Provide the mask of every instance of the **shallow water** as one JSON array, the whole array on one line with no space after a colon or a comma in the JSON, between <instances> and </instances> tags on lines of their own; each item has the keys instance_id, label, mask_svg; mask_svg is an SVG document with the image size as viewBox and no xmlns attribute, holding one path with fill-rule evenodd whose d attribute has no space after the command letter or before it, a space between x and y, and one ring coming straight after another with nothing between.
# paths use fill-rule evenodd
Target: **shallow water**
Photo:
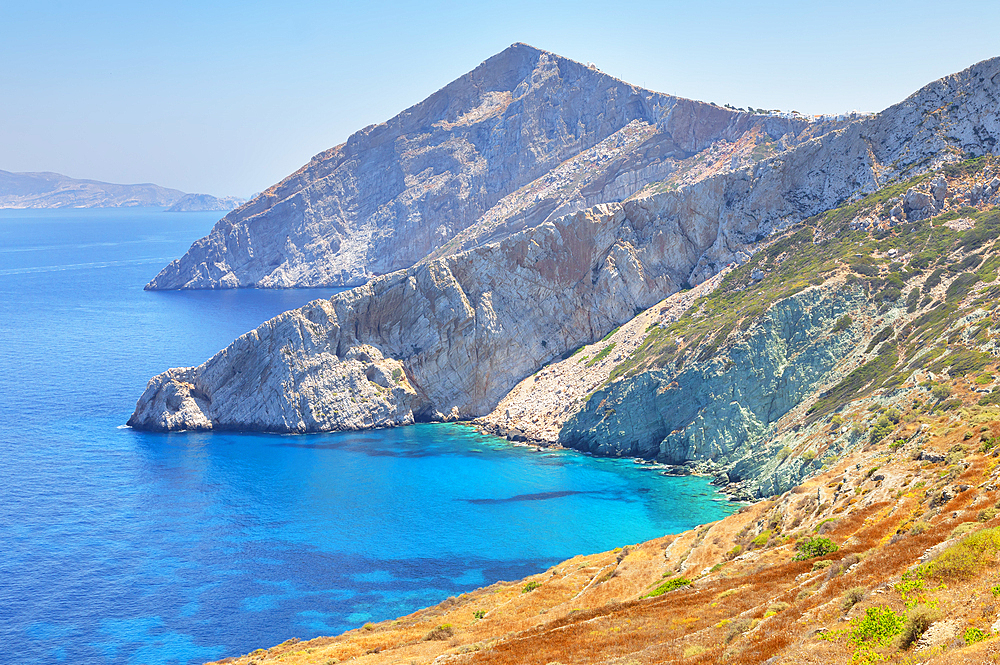
<instances>
[{"instance_id":1,"label":"shallow water","mask_svg":"<svg viewBox=\"0 0 1000 665\"><path fill-rule=\"evenodd\" d=\"M292 436L249 434L149 434L122 427L150 376L169 367L196 364L271 316L337 290L143 292L143 284L211 227L219 213L166 213L154 208L62 211L0 211L0 642L7 662L189 663L243 653L296 637L306 639L397 616L500 579L518 579L579 553L600 551L688 528L732 512L702 478L666 478L627 461L596 459L569 452L535 452L457 425L424 425L372 432Z\"/></svg>"}]
</instances>

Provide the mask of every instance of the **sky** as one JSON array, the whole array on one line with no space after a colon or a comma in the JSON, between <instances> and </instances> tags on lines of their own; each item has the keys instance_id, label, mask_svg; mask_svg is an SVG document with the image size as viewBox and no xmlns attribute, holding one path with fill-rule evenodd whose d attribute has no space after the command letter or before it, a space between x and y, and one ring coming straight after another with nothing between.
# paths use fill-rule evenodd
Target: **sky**
<instances>
[{"instance_id":1,"label":"sky","mask_svg":"<svg viewBox=\"0 0 1000 665\"><path fill-rule=\"evenodd\" d=\"M357 2L101 1L0 0L0 169L10 171L54 171L73 177L124 183L152 182L184 191L245 197L268 187L365 126L391 118L517 41L597 66L613 76L660 92L740 107L794 109L806 114L882 110L936 79L1000 53L1000 5L993 1L735 2L729 0L598 2L446 2Z\"/></svg>"}]
</instances>

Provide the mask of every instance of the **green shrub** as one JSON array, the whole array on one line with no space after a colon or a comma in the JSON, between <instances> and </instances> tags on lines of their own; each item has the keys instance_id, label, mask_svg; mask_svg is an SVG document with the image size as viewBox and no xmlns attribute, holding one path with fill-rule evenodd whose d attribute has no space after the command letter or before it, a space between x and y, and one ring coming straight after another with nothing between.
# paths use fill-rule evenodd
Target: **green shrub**
<instances>
[{"instance_id":1,"label":"green shrub","mask_svg":"<svg viewBox=\"0 0 1000 665\"><path fill-rule=\"evenodd\" d=\"M796 545L796 549L799 553L793 558L796 560L803 560L822 556L836 551L840 548L831 539L820 536L816 536L799 541Z\"/></svg>"},{"instance_id":2,"label":"green shrub","mask_svg":"<svg viewBox=\"0 0 1000 665\"><path fill-rule=\"evenodd\" d=\"M922 290L925 294L938 285L941 281L942 276L945 272L945 268L936 268L926 280L923 286Z\"/></svg>"},{"instance_id":3,"label":"green shrub","mask_svg":"<svg viewBox=\"0 0 1000 665\"><path fill-rule=\"evenodd\" d=\"M963 637L967 645L970 645L985 640L990 635L977 627L969 627L965 632Z\"/></svg>"},{"instance_id":4,"label":"green shrub","mask_svg":"<svg viewBox=\"0 0 1000 665\"><path fill-rule=\"evenodd\" d=\"M402 378L403 373L401 369L397 367L393 369L392 374L392 379L397 382Z\"/></svg>"},{"instance_id":5,"label":"green shrub","mask_svg":"<svg viewBox=\"0 0 1000 665\"><path fill-rule=\"evenodd\" d=\"M435 628L425 635L423 639L426 641L440 640L444 640L448 639L454 635L454 627L450 624L442 624Z\"/></svg>"},{"instance_id":6,"label":"green shrub","mask_svg":"<svg viewBox=\"0 0 1000 665\"><path fill-rule=\"evenodd\" d=\"M933 398L939 401L943 400L947 398L951 395L951 389L949 386L941 384L935 384L931 390L931 394Z\"/></svg>"},{"instance_id":7,"label":"green shrub","mask_svg":"<svg viewBox=\"0 0 1000 665\"><path fill-rule=\"evenodd\" d=\"M837 320L831 331L831 332L835 334L844 330L848 328L853 324L853 320L851 316L847 314L845 314Z\"/></svg>"},{"instance_id":8,"label":"green shrub","mask_svg":"<svg viewBox=\"0 0 1000 665\"><path fill-rule=\"evenodd\" d=\"M768 529L763 531L763 532L753 539L751 543L753 547L762 547L766 546L772 535L772 531Z\"/></svg>"},{"instance_id":9,"label":"green shrub","mask_svg":"<svg viewBox=\"0 0 1000 665\"><path fill-rule=\"evenodd\" d=\"M895 428L895 424L887 417L884 415L878 419L869 436L869 443L874 444L879 442L891 433Z\"/></svg>"},{"instance_id":10,"label":"green shrub","mask_svg":"<svg viewBox=\"0 0 1000 665\"><path fill-rule=\"evenodd\" d=\"M542 585L536 581L530 581L526 583L522 589L522 593L527 593L532 591L540 587Z\"/></svg>"},{"instance_id":11,"label":"green shrub","mask_svg":"<svg viewBox=\"0 0 1000 665\"><path fill-rule=\"evenodd\" d=\"M484 610L475 610L473 613L474 618L477 619L483 619L486 615L487 612Z\"/></svg>"},{"instance_id":12,"label":"green shrub","mask_svg":"<svg viewBox=\"0 0 1000 665\"><path fill-rule=\"evenodd\" d=\"M686 578L682 576L667 580L642 597L645 598L657 597L664 594L690 585L690 581Z\"/></svg>"},{"instance_id":13,"label":"green shrub","mask_svg":"<svg viewBox=\"0 0 1000 665\"><path fill-rule=\"evenodd\" d=\"M927 629L939 616L936 610L922 605L914 608L909 614L900 634L899 645L902 650L907 649L915 643Z\"/></svg>"},{"instance_id":14,"label":"green shrub","mask_svg":"<svg viewBox=\"0 0 1000 665\"><path fill-rule=\"evenodd\" d=\"M865 615L851 621L851 628L849 634L849 640L859 646L880 647L889 646L895 637L901 632L906 621L903 616L886 607L872 607L867 609Z\"/></svg>"},{"instance_id":15,"label":"green shrub","mask_svg":"<svg viewBox=\"0 0 1000 665\"><path fill-rule=\"evenodd\" d=\"M841 608L843 612L847 612L863 599L867 591L864 587L857 586L848 590L843 594L841 602Z\"/></svg>"}]
</instances>

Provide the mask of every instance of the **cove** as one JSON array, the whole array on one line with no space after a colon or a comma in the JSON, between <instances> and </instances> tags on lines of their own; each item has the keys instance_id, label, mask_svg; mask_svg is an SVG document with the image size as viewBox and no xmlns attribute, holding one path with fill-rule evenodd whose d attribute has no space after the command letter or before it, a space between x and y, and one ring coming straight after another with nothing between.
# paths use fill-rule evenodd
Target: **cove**
<instances>
[{"instance_id":1,"label":"cove","mask_svg":"<svg viewBox=\"0 0 1000 665\"><path fill-rule=\"evenodd\" d=\"M665 477L627 460L597 459L566 451L536 451L481 434L462 424L426 424L388 430L296 436L229 433L143 433L122 427L149 377L169 367L197 364L271 316L338 290L144 292L141 287L157 270L207 232L219 213L166 213L157 208L0 212L0 540L0 635L8 662L194 663L271 646L291 637L305 639L399 616L497 580L520 578L577 554L608 550L721 518L733 510L701 477Z\"/></svg>"}]
</instances>

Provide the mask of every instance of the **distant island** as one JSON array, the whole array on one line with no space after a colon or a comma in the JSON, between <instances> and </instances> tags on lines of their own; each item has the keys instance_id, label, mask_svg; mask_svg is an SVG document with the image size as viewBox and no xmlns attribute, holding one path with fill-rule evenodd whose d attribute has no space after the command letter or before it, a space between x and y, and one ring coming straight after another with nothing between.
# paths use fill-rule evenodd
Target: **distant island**
<instances>
[{"instance_id":1,"label":"distant island","mask_svg":"<svg viewBox=\"0 0 1000 665\"><path fill-rule=\"evenodd\" d=\"M242 205L247 200L236 197L216 197L206 194L186 194L177 201L167 208L167 212L217 211L230 211Z\"/></svg>"},{"instance_id":2,"label":"distant island","mask_svg":"<svg viewBox=\"0 0 1000 665\"><path fill-rule=\"evenodd\" d=\"M74 178L51 172L32 172L16 173L0 170L0 209L96 208L111 207L145 207L166 206L170 212L231 210L243 204L244 200L234 197L219 198L205 194L191 194L149 183L126 185Z\"/></svg>"}]
</instances>

